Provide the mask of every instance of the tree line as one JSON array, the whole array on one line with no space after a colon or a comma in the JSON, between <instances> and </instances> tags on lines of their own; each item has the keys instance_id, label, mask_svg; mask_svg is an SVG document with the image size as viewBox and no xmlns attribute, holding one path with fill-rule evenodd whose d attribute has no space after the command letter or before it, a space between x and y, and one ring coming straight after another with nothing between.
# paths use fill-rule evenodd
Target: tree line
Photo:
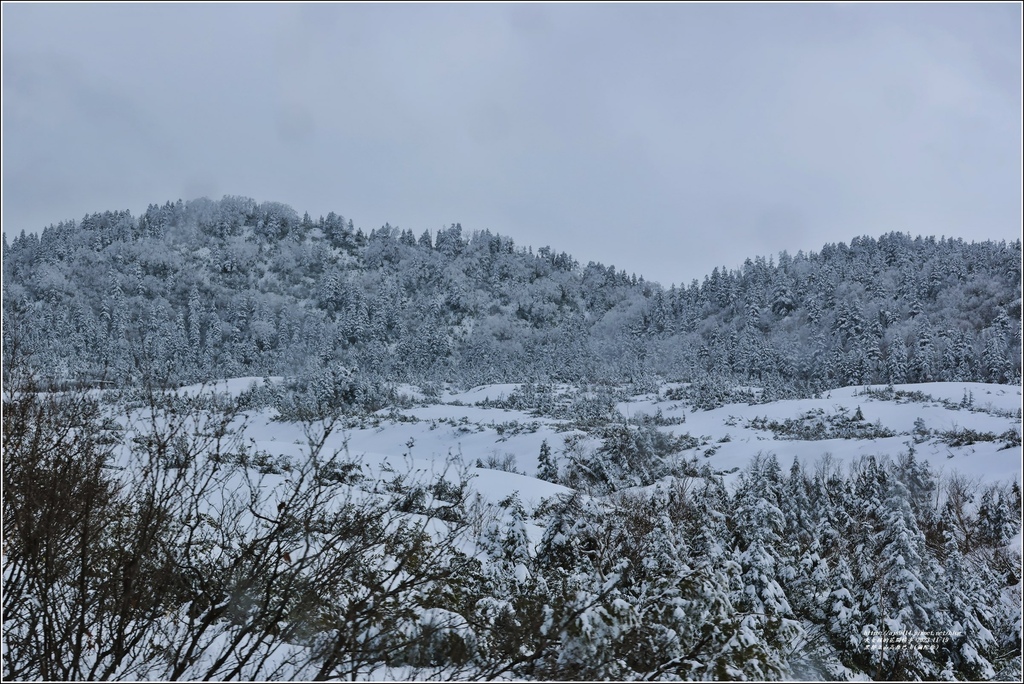
<instances>
[{"instance_id":1,"label":"tree line","mask_svg":"<svg viewBox=\"0 0 1024 684\"><path fill-rule=\"evenodd\" d=\"M509 381L634 383L638 388L661 380L757 384L776 396L803 396L849 384L949 381L1021 382L1021 243L922 238L896 233L823 246L822 251L748 260L738 270L714 269L703 281L667 288L599 263L579 264L566 253L518 246L509 238L484 231L465 233L460 225L420 234L386 225L367 234L336 213L314 220L282 204L227 197L153 205L138 218L125 211L94 214L3 241L4 323L31 347L39 370L64 383L125 386L145 381L178 384L243 375L293 375L338 366L389 382L478 384Z\"/></svg>"}]
</instances>

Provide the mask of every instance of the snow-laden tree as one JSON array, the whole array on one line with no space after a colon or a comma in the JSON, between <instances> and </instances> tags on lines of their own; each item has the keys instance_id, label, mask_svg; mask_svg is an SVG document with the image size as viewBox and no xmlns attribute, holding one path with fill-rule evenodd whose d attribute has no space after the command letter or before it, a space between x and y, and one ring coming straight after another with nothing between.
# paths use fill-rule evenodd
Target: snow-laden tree
<instances>
[{"instance_id":1,"label":"snow-laden tree","mask_svg":"<svg viewBox=\"0 0 1024 684\"><path fill-rule=\"evenodd\" d=\"M910 504L910 492L899 478L888 478L875 518L876 526L866 541L866 551L875 561L862 570L871 574L862 578L864 585L862 607L868 631L883 640L882 645L872 656L871 661L877 675L887 678L924 678L937 676L938 672L929 654L919 650L917 639L935 633L942 628L936 594L940 579L937 567L927 548Z\"/></svg>"},{"instance_id":2,"label":"snow-laden tree","mask_svg":"<svg viewBox=\"0 0 1024 684\"><path fill-rule=\"evenodd\" d=\"M734 496L732 526L736 546L733 555L741 571L740 585L733 591L732 602L742 619L741 633L735 637L744 645L756 637L766 652L767 659L759 663L763 671L755 675L761 678L773 677L789 671L788 659L794 652L803 630L779 581L784 566L786 519L780 507L785 485L775 455L762 456L758 454L742 474Z\"/></svg>"}]
</instances>

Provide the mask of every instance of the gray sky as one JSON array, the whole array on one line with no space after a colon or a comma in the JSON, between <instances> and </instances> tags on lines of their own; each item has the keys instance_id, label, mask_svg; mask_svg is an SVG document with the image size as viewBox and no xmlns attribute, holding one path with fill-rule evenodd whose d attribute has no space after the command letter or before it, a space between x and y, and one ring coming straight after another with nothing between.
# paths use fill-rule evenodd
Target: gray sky
<instances>
[{"instance_id":1,"label":"gray sky","mask_svg":"<svg viewBox=\"0 0 1024 684\"><path fill-rule=\"evenodd\" d=\"M1021 233L1021 7L1018 3L950 5L514 4L461 5L33 4L3 3L3 230L9 235L97 211L129 208L137 216L150 203L231 194L284 202L315 217L334 210L368 231L387 222L418 233L460 222L466 231L487 229L511 236L520 245L546 245L670 285L704 277L715 266L737 267L746 259L893 231L984 239L1017 239Z\"/></svg>"}]
</instances>

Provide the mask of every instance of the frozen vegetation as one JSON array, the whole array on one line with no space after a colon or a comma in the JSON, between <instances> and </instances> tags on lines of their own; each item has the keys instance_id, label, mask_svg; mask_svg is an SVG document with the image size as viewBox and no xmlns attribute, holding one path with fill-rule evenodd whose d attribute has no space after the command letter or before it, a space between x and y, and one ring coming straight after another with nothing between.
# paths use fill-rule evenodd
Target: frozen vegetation
<instances>
[{"instance_id":1,"label":"frozen vegetation","mask_svg":"<svg viewBox=\"0 0 1024 684\"><path fill-rule=\"evenodd\" d=\"M667 289L595 263L582 267L564 253L518 249L506 237L448 229L419 236L388 226L366 235L334 213L315 222L282 205L229 198L152 206L144 215L98 214L4 243L3 580L4 679L277 680L1008 679L1021 677L1021 515L1020 246L890 235L713 272L702 284Z\"/></svg>"}]
</instances>

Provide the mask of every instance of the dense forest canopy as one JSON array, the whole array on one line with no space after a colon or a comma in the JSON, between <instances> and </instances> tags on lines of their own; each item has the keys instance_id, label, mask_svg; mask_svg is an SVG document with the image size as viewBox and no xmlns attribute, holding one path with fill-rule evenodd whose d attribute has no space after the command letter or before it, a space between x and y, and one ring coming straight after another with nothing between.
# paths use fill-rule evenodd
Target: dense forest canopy
<instances>
[{"instance_id":1,"label":"dense forest canopy","mask_svg":"<svg viewBox=\"0 0 1024 684\"><path fill-rule=\"evenodd\" d=\"M152 205L138 218L125 211L99 213L45 228L40 235L24 232L3 247L4 329L51 379L85 385L138 383L178 384L229 376L303 374L341 366L378 380L469 385L517 380L648 384L657 380L753 382L770 390L770 396L797 396L850 384L952 381L1020 382L1021 374L1021 242L973 242L893 233L824 246L820 251L747 259L740 269L715 268L700 282L666 288L601 263L578 264L568 253L517 246L512 239L485 230L468 233L459 225L420 234L386 225L367 234L335 212L315 220L279 203L228 197Z\"/></svg>"}]
</instances>

